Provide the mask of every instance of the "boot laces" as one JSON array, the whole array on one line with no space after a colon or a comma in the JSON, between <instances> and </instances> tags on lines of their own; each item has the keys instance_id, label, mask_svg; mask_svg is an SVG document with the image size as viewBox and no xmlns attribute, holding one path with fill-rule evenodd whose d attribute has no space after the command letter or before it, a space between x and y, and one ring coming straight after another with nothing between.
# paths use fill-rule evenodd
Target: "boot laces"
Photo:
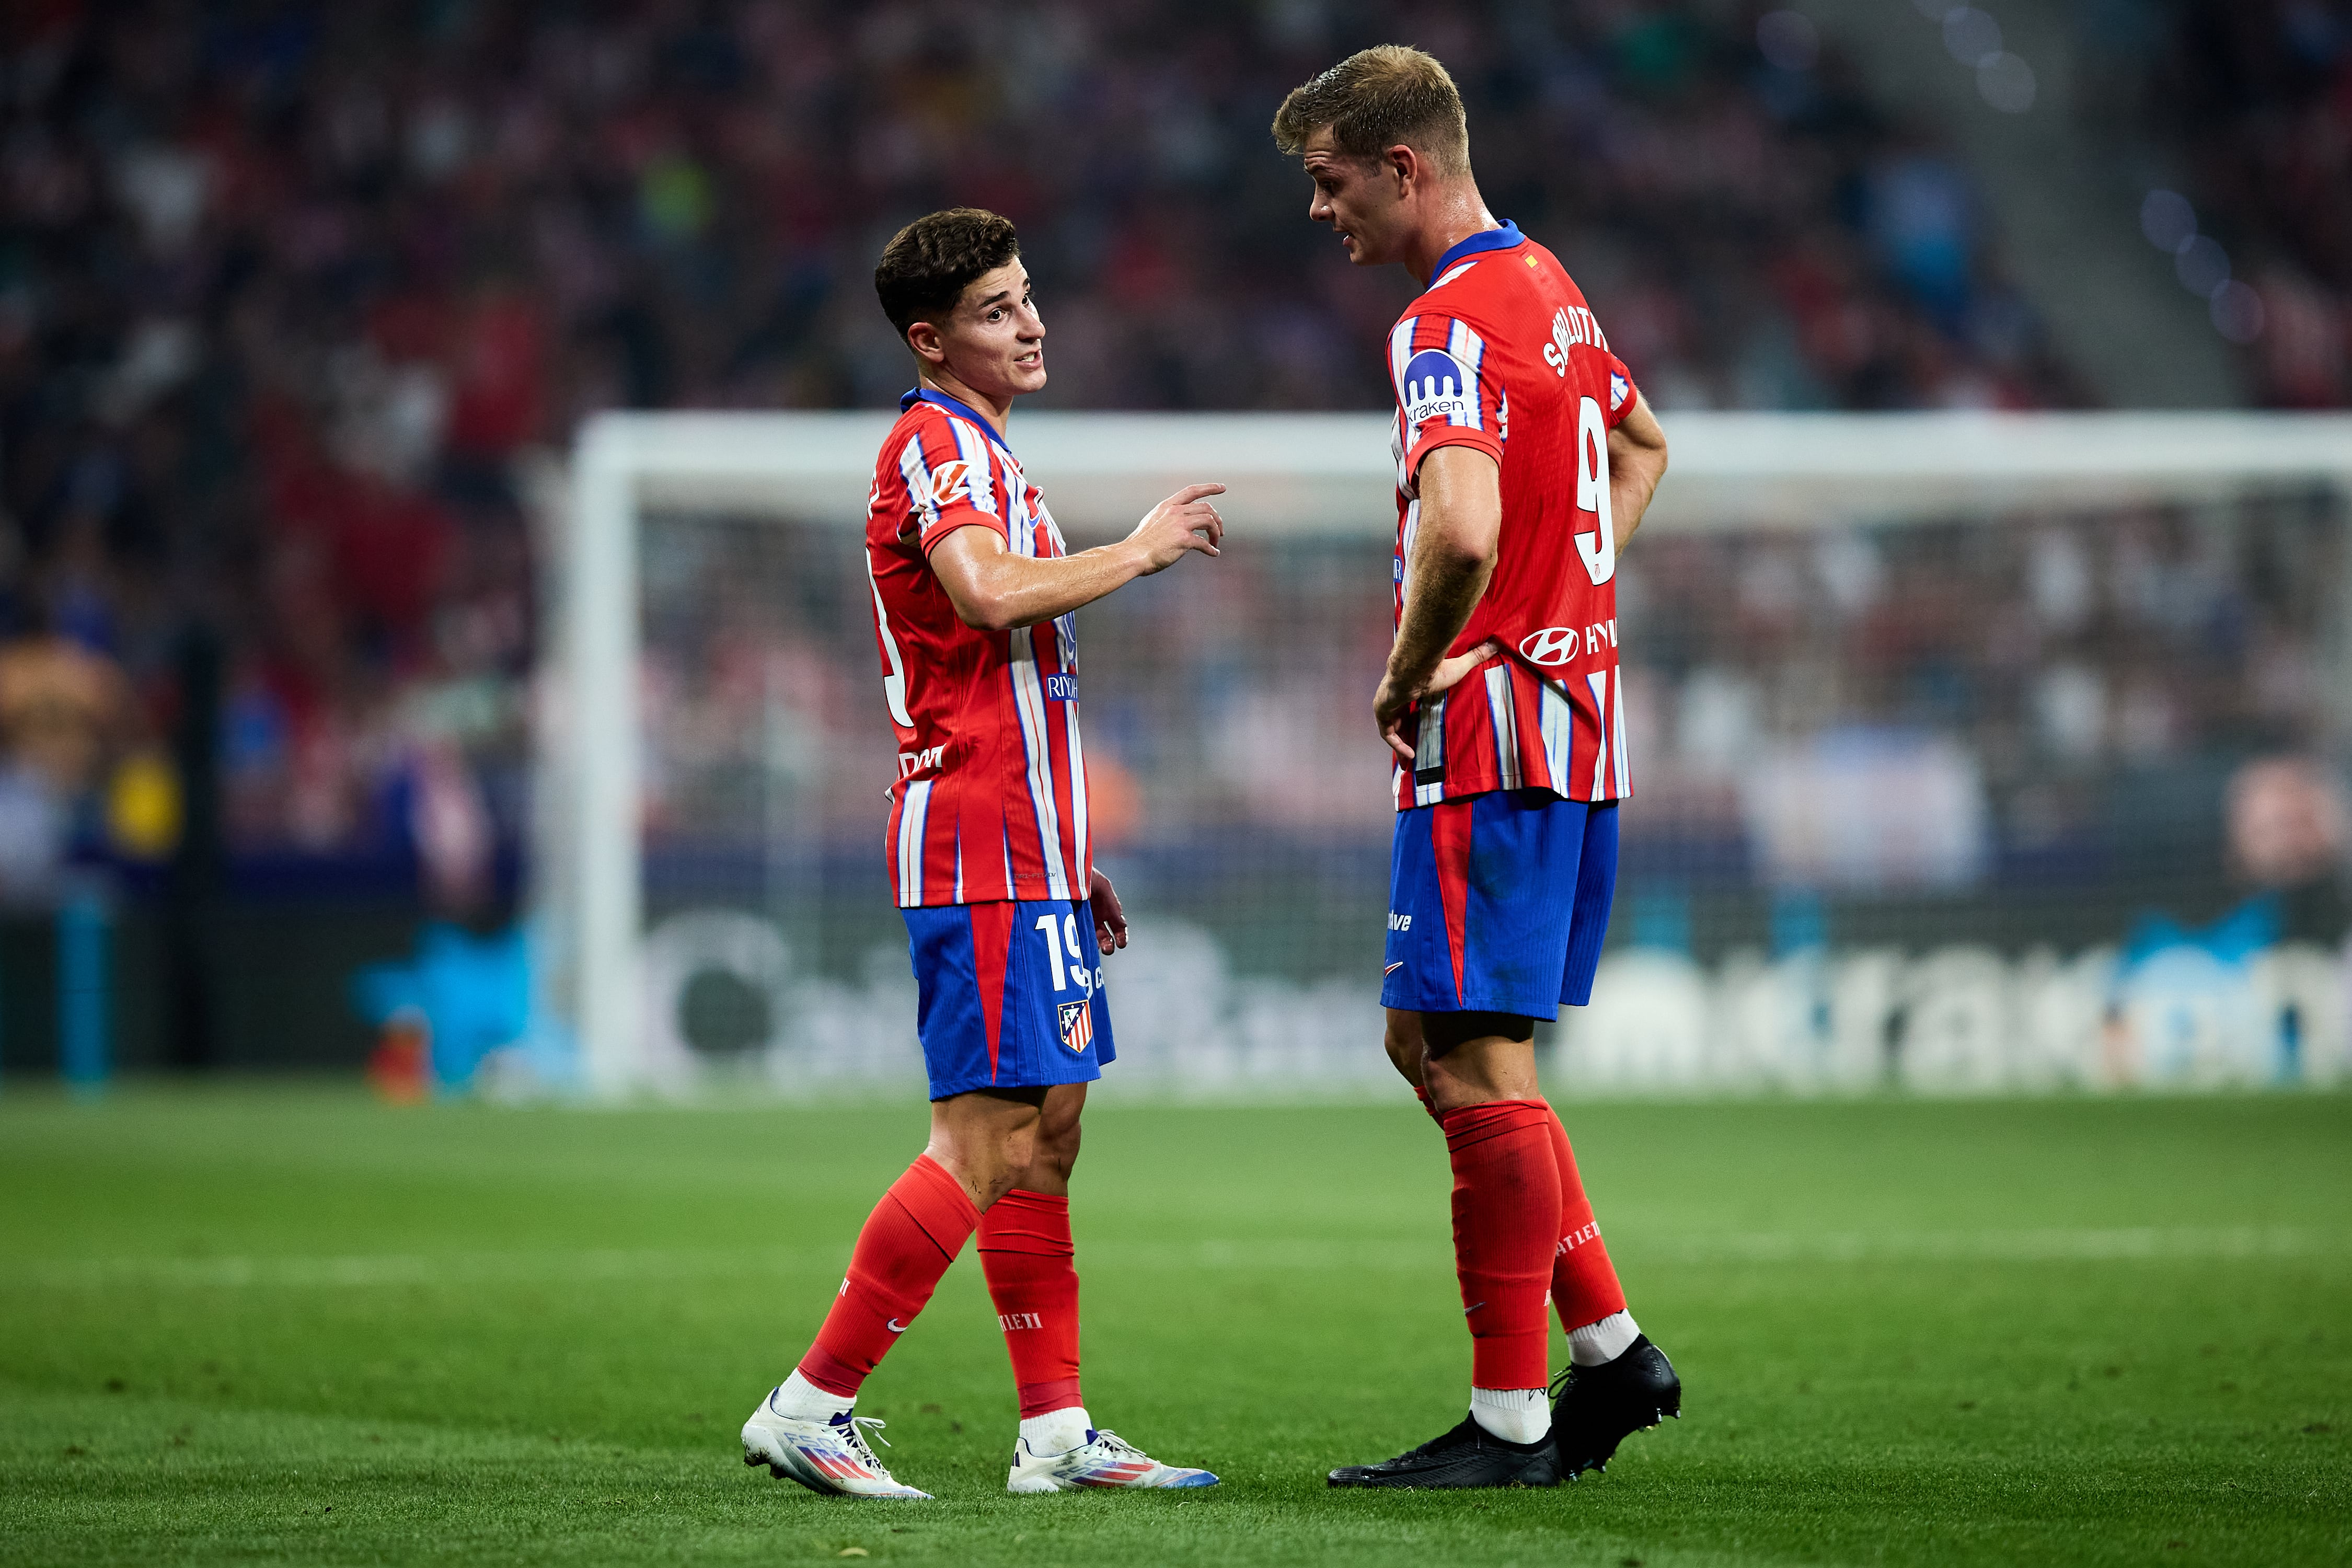
<instances>
[{"instance_id":1,"label":"boot laces","mask_svg":"<svg viewBox=\"0 0 2352 1568\"><path fill-rule=\"evenodd\" d=\"M879 1429L887 1425L885 1420L874 1417L852 1415L841 1433L842 1439L858 1461L876 1471L887 1473L878 1458L867 1445L863 1428L872 1432L875 1439L886 1447L892 1446L887 1438L879 1436Z\"/></svg>"},{"instance_id":2,"label":"boot laces","mask_svg":"<svg viewBox=\"0 0 2352 1568\"><path fill-rule=\"evenodd\" d=\"M1116 1454L1132 1455L1139 1458L1148 1459L1149 1456L1114 1433L1104 1429L1097 1428L1095 1434L1096 1442Z\"/></svg>"}]
</instances>

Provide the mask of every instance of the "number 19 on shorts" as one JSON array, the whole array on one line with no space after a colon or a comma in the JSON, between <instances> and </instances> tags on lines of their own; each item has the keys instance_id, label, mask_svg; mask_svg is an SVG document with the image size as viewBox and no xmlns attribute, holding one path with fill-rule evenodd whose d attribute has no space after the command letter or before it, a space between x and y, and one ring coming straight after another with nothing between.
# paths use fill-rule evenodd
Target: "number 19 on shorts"
<instances>
[{"instance_id":1,"label":"number 19 on shorts","mask_svg":"<svg viewBox=\"0 0 2352 1568\"><path fill-rule=\"evenodd\" d=\"M1057 916L1050 912L1037 916L1034 927L1045 947L1046 970L1052 977L1055 992L1074 989L1089 995L1100 980L1099 971L1091 963L1081 936L1077 917L1073 911Z\"/></svg>"}]
</instances>

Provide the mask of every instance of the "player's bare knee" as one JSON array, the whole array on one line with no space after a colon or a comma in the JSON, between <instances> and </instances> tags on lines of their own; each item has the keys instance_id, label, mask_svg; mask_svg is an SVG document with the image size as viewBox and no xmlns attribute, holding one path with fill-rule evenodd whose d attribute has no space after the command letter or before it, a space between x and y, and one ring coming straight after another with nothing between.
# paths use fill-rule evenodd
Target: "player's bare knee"
<instances>
[{"instance_id":1,"label":"player's bare knee","mask_svg":"<svg viewBox=\"0 0 2352 1568\"><path fill-rule=\"evenodd\" d=\"M1081 1142L1081 1128L1076 1119L1073 1118L1060 1126L1041 1127L1032 1170L1040 1173L1049 1173L1066 1184L1077 1158Z\"/></svg>"},{"instance_id":2,"label":"player's bare knee","mask_svg":"<svg viewBox=\"0 0 2352 1568\"><path fill-rule=\"evenodd\" d=\"M1391 1007L1385 1010L1384 1047L1392 1065L1407 1082L1418 1089L1424 1087L1423 1061L1425 1049L1424 1037L1418 1014Z\"/></svg>"},{"instance_id":3,"label":"player's bare knee","mask_svg":"<svg viewBox=\"0 0 2352 1568\"><path fill-rule=\"evenodd\" d=\"M1422 1043L1417 1036L1408 1038L1402 1037L1392 1026L1384 1036L1384 1047L1393 1067L1408 1083L1417 1088L1422 1087L1423 1080Z\"/></svg>"},{"instance_id":4,"label":"player's bare knee","mask_svg":"<svg viewBox=\"0 0 2352 1568\"><path fill-rule=\"evenodd\" d=\"M1538 1098L1538 1092L1533 1049L1533 1021L1496 1013L1440 1015L1431 1028L1423 1063L1424 1089L1440 1110L1496 1100Z\"/></svg>"},{"instance_id":5,"label":"player's bare knee","mask_svg":"<svg viewBox=\"0 0 2352 1568\"><path fill-rule=\"evenodd\" d=\"M1019 1184L1020 1179L1036 1164L1040 1157L1041 1150L1037 1126L1033 1121L1028 1125L1007 1131L998 1148L998 1170L1002 1177L1002 1187L997 1195Z\"/></svg>"}]
</instances>

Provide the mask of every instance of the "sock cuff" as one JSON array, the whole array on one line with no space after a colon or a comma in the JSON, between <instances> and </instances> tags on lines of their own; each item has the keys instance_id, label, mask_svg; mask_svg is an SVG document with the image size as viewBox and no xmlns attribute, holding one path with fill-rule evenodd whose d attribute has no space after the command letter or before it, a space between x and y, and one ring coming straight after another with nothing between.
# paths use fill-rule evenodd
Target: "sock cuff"
<instances>
[{"instance_id":1,"label":"sock cuff","mask_svg":"<svg viewBox=\"0 0 2352 1568\"><path fill-rule=\"evenodd\" d=\"M811 1346L795 1368L803 1377L816 1387L843 1399L854 1400L862 1384L864 1374L818 1344Z\"/></svg>"},{"instance_id":2,"label":"sock cuff","mask_svg":"<svg viewBox=\"0 0 2352 1568\"><path fill-rule=\"evenodd\" d=\"M1545 1388L1492 1389L1473 1385L1470 1412L1474 1419L1489 1433L1509 1443L1525 1446L1541 1441L1551 1430L1550 1414Z\"/></svg>"},{"instance_id":3,"label":"sock cuff","mask_svg":"<svg viewBox=\"0 0 2352 1568\"><path fill-rule=\"evenodd\" d=\"M1074 1257L1067 1198L1014 1189L1003 1197L980 1217L977 1246L980 1252L1066 1258Z\"/></svg>"},{"instance_id":4,"label":"sock cuff","mask_svg":"<svg viewBox=\"0 0 2352 1568\"><path fill-rule=\"evenodd\" d=\"M1641 1333L1637 1323L1629 1312L1622 1308L1597 1321L1568 1331L1572 1363L1580 1365L1597 1365L1612 1361L1630 1348Z\"/></svg>"},{"instance_id":5,"label":"sock cuff","mask_svg":"<svg viewBox=\"0 0 2352 1568\"><path fill-rule=\"evenodd\" d=\"M917 1159L889 1189L887 1196L950 1262L982 1218L960 1180L925 1152Z\"/></svg>"},{"instance_id":6,"label":"sock cuff","mask_svg":"<svg viewBox=\"0 0 2352 1568\"><path fill-rule=\"evenodd\" d=\"M1043 1194L1022 1188L1009 1189L990 1212L993 1213L998 1208L1009 1208L1015 1212L1026 1211L1068 1215L1069 1199L1066 1194L1057 1195Z\"/></svg>"},{"instance_id":7,"label":"sock cuff","mask_svg":"<svg viewBox=\"0 0 2352 1568\"><path fill-rule=\"evenodd\" d=\"M1027 1420L1084 1405L1079 1376L1030 1383L1017 1385L1021 1419Z\"/></svg>"},{"instance_id":8,"label":"sock cuff","mask_svg":"<svg viewBox=\"0 0 2352 1568\"><path fill-rule=\"evenodd\" d=\"M1508 1136L1536 1130L1548 1130L1553 1113L1548 1103L1540 1100L1510 1100L1464 1106L1444 1112L1437 1118L1447 1137L1449 1150L1457 1152L1492 1138Z\"/></svg>"}]
</instances>

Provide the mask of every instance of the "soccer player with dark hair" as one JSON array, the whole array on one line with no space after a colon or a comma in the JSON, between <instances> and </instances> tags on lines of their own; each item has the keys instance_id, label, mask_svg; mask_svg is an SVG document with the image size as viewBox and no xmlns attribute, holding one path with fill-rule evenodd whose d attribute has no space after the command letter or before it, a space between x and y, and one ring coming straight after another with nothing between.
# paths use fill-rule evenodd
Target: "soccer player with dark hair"
<instances>
[{"instance_id":1,"label":"soccer player with dark hair","mask_svg":"<svg viewBox=\"0 0 2352 1568\"><path fill-rule=\"evenodd\" d=\"M1680 1382L1629 1314L1560 1121L1538 1089L1533 1022L1588 1000L1613 891L1619 803L1631 793L1613 595L1617 560L1667 466L1664 434L1577 288L1551 253L1487 212L1471 173L1463 103L1444 66L1422 51L1390 45L1359 53L1288 94L1274 122L1275 139L1312 178L1311 218L1334 227L1356 266L1402 264L1425 287L1388 335L1399 501L1391 652L1374 701L1377 727L1395 754L1396 820L1382 996L1390 1056L1446 1134L1458 1274L1474 1350L1470 1416L1444 1435L1394 1459L1332 1471L1335 1487L1545 1486L1603 1465L1627 1434L1679 1413ZM1569 1334L1572 1363L1556 1403L1547 1404L1548 1300Z\"/></svg>"},{"instance_id":2,"label":"soccer player with dark hair","mask_svg":"<svg viewBox=\"0 0 2352 1568\"><path fill-rule=\"evenodd\" d=\"M919 984L919 1022L932 1100L929 1142L865 1222L845 1279L811 1349L742 1427L746 1461L827 1494L919 1499L929 1495L895 1480L866 1444L853 1404L862 1382L923 1308L948 1266L973 1232L1018 1383L1021 1419L1007 1489L1014 1492L1213 1486L1209 1471L1164 1466L1092 1423L1080 1396L1077 1299L1067 1194L1087 1085L1115 1055L1098 959L1127 944L1127 924L1112 884L1091 862L1073 612L1137 578L1164 570L1192 551L1214 557L1223 531L1211 484L1190 485L1159 504L1122 542L1073 554L1005 439L1012 401L1045 386L1044 331L1009 220L963 207L921 217L888 242L875 273L881 305L916 360L917 377L877 463L865 542L886 702L899 746L887 843Z\"/></svg>"}]
</instances>

